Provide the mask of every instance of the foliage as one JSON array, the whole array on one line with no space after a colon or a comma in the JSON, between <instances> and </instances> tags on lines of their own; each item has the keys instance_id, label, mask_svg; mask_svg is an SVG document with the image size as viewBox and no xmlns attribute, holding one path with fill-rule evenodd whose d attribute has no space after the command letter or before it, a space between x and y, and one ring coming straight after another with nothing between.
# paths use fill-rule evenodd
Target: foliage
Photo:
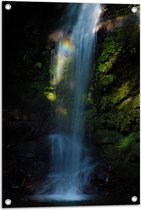
<instances>
[{"instance_id":1,"label":"foliage","mask_svg":"<svg viewBox=\"0 0 141 210\"><path fill-rule=\"evenodd\" d=\"M99 80L99 83L103 86L107 86L113 83L114 79L115 79L115 75L111 74L107 74L109 75L102 75Z\"/></svg>"},{"instance_id":2,"label":"foliage","mask_svg":"<svg viewBox=\"0 0 141 210\"><path fill-rule=\"evenodd\" d=\"M35 65L35 68L37 68L41 69L42 67L42 63L41 62L37 62Z\"/></svg>"},{"instance_id":3,"label":"foliage","mask_svg":"<svg viewBox=\"0 0 141 210\"><path fill-rule=\"evenodd\" d=\"M86 110L85 113L86 119L88 120L92 119L96 116L97 112L96 108L93 107L93 108Z\"/></svg>"},{"instance_id":4,"label":"foliage","mask_svg":"<svg viewBox=\"0 0 141 210\"><path fill-rule=\"evenodd\" d=\"M131 149L135 146L133 145L136 144L139 139L139 134L137 132L133 132L129 134L129 135L122 138L120 140L118 143L118 148L123 151L127 150L128 149L133 150Z\"/></svg>"},{"instance_id":5,"label":"foliage","mask_svg":"<svg viewBox=\"0 0 141 210\"><path fill-rule=\"evenodd\" d=\"M56 96L55 92L46 91L45 90L44 95L49 101L53 102L57 100L57 96Z\"/></svg>"},{"instance_id":6,"label":"foliage","mask_svg":"<svg viewBox=\"0 0 141 210\"><path fill-rule=\"evenodd\" d=\"M119 54L121 53L122 49L122 45L119 40L118 37L111 35L106 37L105 37L102 48L101 53L101 54L98 60L98 64L97 71L101 73L101 72L105 72L106 73L112 68Z\"/></svg>"},{"instance_id":7,"label":"foliage","mask_svg":"<svg viewBox=\"0 0 141 210\"><path fill-rule=\"evenodd\" d=\"M110 10L110 14L108 14L112 17L125 16L126 16L130 14L131 14L131 10L133 6L136 6L139 10L139 5L126 5L118 4L120 5L116 5L116 7L113 5L111 5Z\"/></svg>"},{"instance_id":8,"label":"foliage","mask_svg":"<svg viewBox=\"0 0 141 210\"><path fill-rule=\"evenodd\" d=\"M108 102L106 97L103 102L104 103L107 103L103 105L102 109L105 110L101 116L101 123L107 127L107 126L110 128L114 128L120 131L121 132L126 133L126 132L130 133L131 129L133 131L137 131L139 128L139 95L136 96L127 98L128 99L125 99L120 103L118 105L114 104L111 105L112 99L110 103L110 96L107 97L109 97L108 100L109 100ZM115 99L114 103L117 102ZM112 107L113 105L113 109ZM118 99L119 101L119 98Z\"/></svg>"},{"instance_id":9,"label":"foliage","mask_svg":"<svg viewBox=\"0 0 141 210\"><path fill-rule=\"evenodd\" d=\"M138 55L139 35L139 24L137 18L131 11L132 5L119 5L119 9L113 5L109 6L108 4L106 13L109 20L113 20L118 19L118 17L125 17L122 25L115 27L113 25L112 30L106 31L103 35L103 39L102 43L99 48L98 59L96 66L95 77L95 84L94 95L97 96L97 103L96 107L98 111L97 118L98 123L100 128L104 129L115 130L119 132L123 135L129 135L132 131L137 132L139 128L139 88L138 79L139 81L138 65L135 59ZM110 23L114 25L114 21L112 22Z\"/></svg>"},{"instance_id":10,"label":"foliage","mask_svg":"<svg viewBox=\"0 0 141 210\"><path fill-rule=\"evenodd\" d=\"M56 65L55 64L51 64L49 68L49 72L52 77L55 73L56 67Z\"/></svg>"},{"instance_id":11,"label":"foliage","mask_svg":"<svg viewBox=\"0 0 141 210\"><path fill-rule=\"evenodd\" d=\"M113 144L111 145L118 143L119 141L123 136L121 133L116 130L112 130L104 129L105 128L97 130L97 133L102 136L101 141L102 144Z\"/></svg>"}]
</instances>

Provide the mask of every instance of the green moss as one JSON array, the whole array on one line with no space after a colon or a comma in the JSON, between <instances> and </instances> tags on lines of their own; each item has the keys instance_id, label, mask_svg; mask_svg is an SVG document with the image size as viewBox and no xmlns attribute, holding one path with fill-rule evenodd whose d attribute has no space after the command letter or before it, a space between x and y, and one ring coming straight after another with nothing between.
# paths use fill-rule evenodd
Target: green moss
<instances>
[{"instance_id":1,"label":"green moss","mask_svg":"<svg viewBox=\"0 0 141 210\"><path fill-rule=\"evenodd\" d=\"M93 99L92 91L95 89L91 88L90 92L88 93L84 99L84 103L88 106L95 106L94 103L95 105L94 97Z\"/></svg>"},{"instance_id":2,"label":"green moss","mask_svg":"<svg viewBox=\"0 0 141 210\"><path fill-rule=\"evenodd\" d=\"M65 116L69 115L68 114L68 109L64 109L63 114Z\"/></svg>"},{"instance_id":3,"label":"green moss","mask_svg":"<svg viewBox=\"0 0 141 210\"><path fill-rule=\"evenodd\" d=\"M119 5L119 9L117 9L117 5L107 5L107 19L111 22L112 30L108 30L103 35L103 43L100 45L98 54L99 54L98 60L96 66L94 95L98 98L97 108L99 112L89 120L96 127L95 134L96 132L102 137L98 139L103 150L103 159L108 160L111 164L117 168L122 175L121 177L129 179L129 173L133 177L137 178L137 174L133 171L137 171L139 154L139 125L140 117L139 107L140 103L139 90L139 66L138 62L139 42L139 23L136 17L136 15L131 12L132 5ZM113 25L117 20L117 27Z\"/></svg>"},{"instance_id":4,"label":"green moss","mask_svg":"<svg viewBox=\"0 0 141 210\"><path fill-rule=\"evenodd\" d=\"M111 100L112 103L114 104L118 103L123 99L128 96L128 95L130 91L130 81L128 81L124 83L117 89L116 90L112 95Z\"/></svg>"},{"instance_id":5,"label":"green moss","mask_svg":"<svg viewBox=\"0 0 141 210\"><path fill-rule=\"evenodd\" d=\"M55 74L56 67L53 63L51 66L50 64L49 71L49 72L51 76Z\"/></svg>"},{"instance_id":6,"label":"green moss","mask_svg":"<svg viewBox=\"0 0 141 210\"><path fill-rule=\"evenodd\" d=\"M115 122L118 127L122 132L127 131L129 132L131 129L134 130L138 130L139 128L139 109L138 109L140 104L139 103L139 95L136 96L128 98L121 103L117 108L119 110L117 114L116 113L116 118Z\"/></svg>"},{"instance_id":7,"label":"green moss","mask_svg":"<svg viewBox=\"0 0 141 210\"><path fill-rule=\"evenodd\" d=\"M129 106L133 99L134 98L130 97L124 100L124 101L119 104L119 106L117 106L117 109L120 110L124 109L125 107Z\"/></svg>"},{"instance_id":8,"label":"green moss","mask_svg":"<svg viewBox=\"0 0 141 210\"><path fill-rule=\"evenodd\" d=\"M117 147L117 148L122 155L123 158L124 156L124 163L128 164L127 163L127 162L132 161L136 161L136 160L139 156L139 132L133 132L129 134L130 135L124 137L118 142Z\"/></svg>"},{"instance_id":9,"label":"green moss","mask_svg":"<svg viewBox=\"0 0 141 210\"><path fill-rule=\"evenodd\" d=\"M128 98L122 102L120 104L117 108L119 110L126 109L131 110L139 108L140 104L140 95L139 94L133 97L130 97Z\"/></svg>"},{"instance_id":10,"label":"green moss","mask_svg":"<svg viewBox=\"0 0 141 210\"><path fill-rule=\"evenodd\" d=\"M133 107L129 107L132 108L139 107L139 95L138 95L134 98L130 97L130 94L133 92L135 94L133 91L136 87L137 80L136 75L134 78L133 76L130 80L126 81L123 83L118 87L113 88L113 90L108 92L107 94L102 97L101 96L100 105L101 105L100 109L103 110L109 109L109 108L117 106L118 111L119 110L123 108L126 104L129 104L131 98L132 102L131 104L134 104ZM104 80L100 81L99 82L104 84L104 81L106 86L107 83L107 85L111 83L114 79L114 77L112 74L108 79L110 80L106 82ZM105 78L109 75L106 75L102 77Z\"/></svg>"},{"instance_id":11,"label":"green moss","mask_svg":"<svg viewBox=\"0 0 141 210\"><path fill-rule=\"evenodd\" d=\"M103 44L102 50L100 51L102 51L98 61L98 65L97 70L99 72L108 72L113 66L113 65L115 62L117 58L117 57L121 51L122 49L121 44L116 36L114 38L111 34L111 36L105 37Z\"/></svg>"},{"instance_id":12,"label":"green moss","mask_svg":"<svg viewBox=\"0 0 141 210\"><path fill-rule=\"evenodd\" d=\"M110 109L106 112L101 114L101 118L100 120L102 124L102 125L110 129L116 129L123 133L130 133L132 129L132 131L137 131L139 128L139 109L133 109L131 104L131 106L123 107L125 108L118 111L115 109L114 108L111 112Z\"/></svg>"},{"instance_id":13,"label":"green moss","mask_svg":"<svg viewBox=\"0 0 141 210\"><path fill-rule=\"evenodd\" d=\"M104 136L104 138L101 143L102 143L103 153L103 158L111 162L111 164L117 167L117 169L120 168L119 175L122 173L122 179L124 176L124 178L129 176L129 173L134 175L133 176L133 177L137 178L137 174L133 171L136 170L137 172L139 157L139 132L133 132L126 136L121 136L120 133L116 133L115 131L101 130L99 131L100 135ZM116 136L118 137L116 141L114 141L114 139ZM132 170L130 170L131 168L132 166Z\"/></svg>"},{"instance_id":14,"label":"green moss","mask_svg":"<svg viewBox=\"0 0 141 210\"><path fill-rule=\"evenodd\" d=\"M132 102L132 106L135 110L136 109L140 107L140 94L139 94L135 96Z\"/></svg>"},{"instance_id":15,"label":"green moss","mask_svg":"<svg viewBox=\"0 0 141 210\"><path fill-rule=\"evenodd\" d=\"M100 79L100 81L99 81L102 86L107 86L112 83L113 83L114 79L114 75L112 74L108 74L110 75L103 75Z\"/></svg>"},{"instance_id":16,"label":"green moss","mask_svg":"<svg viewBox=\"0 0 141 210\"><path fill-rule=\"evenodd\" d=\"M137 139L138 138L137 133L134 132L130 134L129 135L124 137L120 140L118 144L118 148L122 150L126 150L131 146L134 144Z\"/></svg>"}]
</instances>

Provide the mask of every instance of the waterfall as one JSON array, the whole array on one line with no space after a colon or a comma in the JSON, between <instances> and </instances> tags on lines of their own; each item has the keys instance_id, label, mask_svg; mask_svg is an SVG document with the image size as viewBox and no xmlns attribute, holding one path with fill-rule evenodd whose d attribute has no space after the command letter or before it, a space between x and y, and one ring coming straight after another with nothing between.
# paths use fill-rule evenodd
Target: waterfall
<instances>
[{"instance_id":1,"label":"waterfall","mask_svg":"<svg viewBox=\"0 0 141 210\"><path fill-rule=\"evenodd\" d=\"M87 141L85 138L85 119L84 115L85 97L86 96L92 68L92 62L94 55L96 44L96 39L97 25L99 20L101 9L100 4L87 4L69 4L66 16L66 20L63 29L63 38L60 39L56 46L56 53L54 57L55 70L52 82L55 88L57 99L56 104L54 105L56 112L55 119L57 126L56 130L48 136L48 141L50 144L50 160L49 173L47 176L46 181L42 184L38 193L37 194L52 200L78 200L85 198L83 190L88 183L91 173L94 169L94 165L91 163L91 159L88 154L88 149L85 143Z\"/></svg>"}]
</instances>

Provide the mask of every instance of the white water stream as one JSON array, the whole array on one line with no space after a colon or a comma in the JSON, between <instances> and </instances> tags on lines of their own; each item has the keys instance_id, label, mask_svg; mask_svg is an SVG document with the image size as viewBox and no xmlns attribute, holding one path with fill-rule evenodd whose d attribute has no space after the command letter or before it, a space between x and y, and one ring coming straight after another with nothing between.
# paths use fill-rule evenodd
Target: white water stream
<instances>
[{"instance_id":1,"label":"white water stream","mask_svg":"<svg viewBox=\"0 0 141 210\"><path fill-rule=\"evenodd\" d=\"M70 4L68 10L67 18L63 28L64 34L58 45L57 53L58 57L54 79L57 91L58 100L55 108L63 114L56 114L56 119L58 126L55 132L49 135L48 140L51 146L50 165L50 170L45 182L41 186L39 192L35 195L43 199L54 200L69 200L67 201L85 200L87 196L83 192L83 190L88 183L92 172L94 170L94 166L91 162L91 158L87 154L88 149L85 145L85 131L84 108L84 96L85 96L90 78L92 67L92 63L96 46L96 40L97 26L100 16L101 8L100 4ZM64 67L70 58L72 63L68 68L67 76L64 78ZM71 32L68 33L68 29L71 24ZM77 19L73 17L77 15Z\"/></svg>"}]
</instances>

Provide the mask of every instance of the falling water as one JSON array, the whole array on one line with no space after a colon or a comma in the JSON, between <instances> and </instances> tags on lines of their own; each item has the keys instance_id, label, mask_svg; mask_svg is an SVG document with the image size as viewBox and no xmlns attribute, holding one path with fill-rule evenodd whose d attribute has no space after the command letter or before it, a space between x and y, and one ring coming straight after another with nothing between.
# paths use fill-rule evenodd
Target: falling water
<instances>
[{"instance_id":1,"label":"falling water","mask_svg":"<svg viewBox=\"0 0 141 210\"><path fill-rule=\"evenodd\" d=\"M92 66L92 62L96 45L96 38L97 24L99 20L101 8L99 4L69 4L66 17L66 21L63 27L64 34L63 37L56 46L57 54L54 58L54 64L56 61L56 66L53 80L53 84L56 90L57 100L55 107L56 113L55 121L57 122L57 128L53 133L49 135L48 140L51 146L50 161L50 170L45 182L41 186L41 190L37 193L39 194L53 200L79 200L84 199L83 189L87 186L91 173L94 169L94 165L91 163L91 159L88 155L88 150L85 143L85 125L84 114L85 98L91 73Z\"/></svg>"}]
</instances>

